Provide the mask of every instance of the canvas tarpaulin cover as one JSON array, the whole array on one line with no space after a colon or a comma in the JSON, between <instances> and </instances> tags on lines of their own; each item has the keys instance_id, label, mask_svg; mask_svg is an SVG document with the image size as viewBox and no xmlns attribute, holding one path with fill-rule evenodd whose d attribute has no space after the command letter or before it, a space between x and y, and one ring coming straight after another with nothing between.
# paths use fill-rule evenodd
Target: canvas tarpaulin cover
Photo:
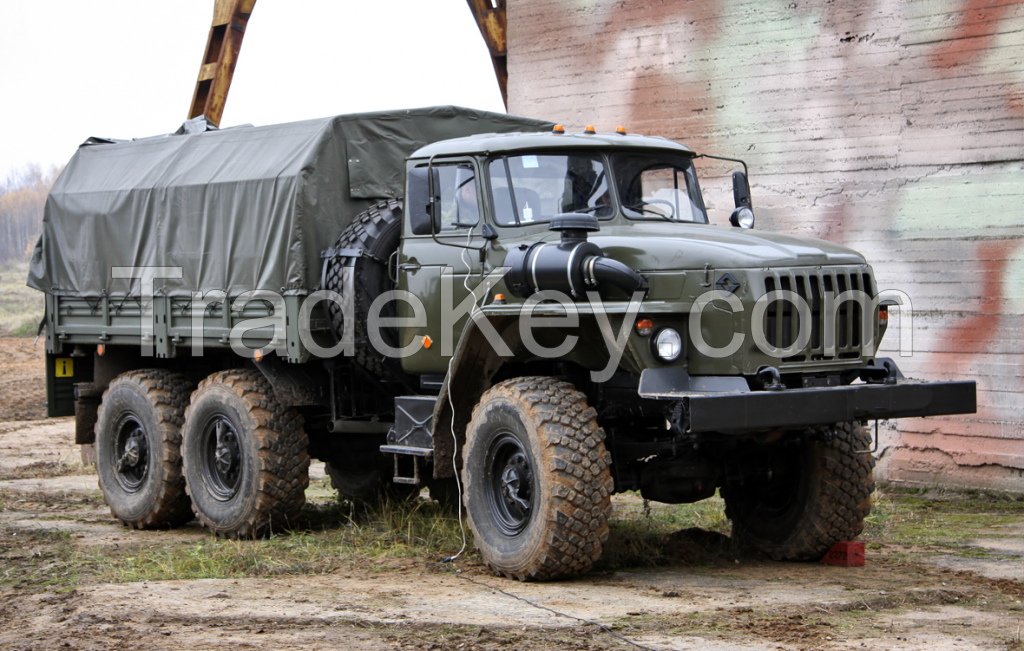
<instances>
[{"instance_id":1,"label":"canvas tarpaulin cover","mask_svg":"<svg viewBox=\"0 0 1024 651\"><path fill-rule=\"evenodd\" d=\"M181 267L182 279L157 279L156 288L167 295L186 297L193 291L226 290L230 297L255 289L302 295L311 292L320 282L320 252L333 245L341 231L355 216L377 201L404 194L405 158L424 145L441 140L483 133L548 130L553 123L456 107L437 107L396 111L356 114L278 125L206 131L182 128L178 134L132 141L82 145L52 188L45 206L42 234L32 257L28 285L53 294L88 296L138 294L138 281L111 278L111 267Z\"/></svg>"}]
</instances>

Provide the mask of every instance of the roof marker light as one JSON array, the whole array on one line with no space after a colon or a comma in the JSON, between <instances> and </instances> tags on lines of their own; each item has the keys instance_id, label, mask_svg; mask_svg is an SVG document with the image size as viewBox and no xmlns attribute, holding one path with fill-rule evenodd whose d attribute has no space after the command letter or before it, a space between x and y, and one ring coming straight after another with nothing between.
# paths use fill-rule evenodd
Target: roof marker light
<instances>
[{"instance_id":1,"label":"roof marker light","mask_svg":"<svg viewBox=\"0 0 1024 651\"><path fill-rule=\"evenodd\" d=\"M620 135L626 135L626 131L624 127L619 125L616 129L616 133Z\"/></svg>"},{"instance_id":2,"label":"roof marker light","mask_svg":"<svg viewBox=\"0 0 1024 651\"><path fill-rule=\"evenodd\" d=\"M564 134L564 129L563 125L559 124L555 124L553 128L553 133L560 134Z\"/></svg>"},{"instance_id":3,"label":"roof marker light","mask_svg":"<svg viewBox=\"0 0 1024 651\"><path fill-rule=\"evenodd\" d=\"M597 131L595 131L595 127L592 125L587 125L585 129L585 133L589 134L593 134Z\"/></svg>"}]
</instances>

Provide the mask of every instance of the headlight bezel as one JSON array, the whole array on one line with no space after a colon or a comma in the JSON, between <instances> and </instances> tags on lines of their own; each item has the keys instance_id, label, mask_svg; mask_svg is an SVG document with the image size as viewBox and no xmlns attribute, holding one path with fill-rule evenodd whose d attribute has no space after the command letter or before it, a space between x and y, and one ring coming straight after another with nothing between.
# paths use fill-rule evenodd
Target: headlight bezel
<instances>
[{"instance_id":1,"label":"headlight bezel","mask_svg":"<svg viewBox=\"0 0 1024 651\"><path fill-rule=\"evenodd\" d=\"M683 339L681 333L673 327L662 327L655 332L651 339L652 352L657 360L663 363L671 363L676 361L681 357L683 350ZM662 354L662 343L669 345L675 345L675 353ZM675 342L669 342L663 341L663 337L668 338L675 338Z\"/></svg>"}]
</instances>

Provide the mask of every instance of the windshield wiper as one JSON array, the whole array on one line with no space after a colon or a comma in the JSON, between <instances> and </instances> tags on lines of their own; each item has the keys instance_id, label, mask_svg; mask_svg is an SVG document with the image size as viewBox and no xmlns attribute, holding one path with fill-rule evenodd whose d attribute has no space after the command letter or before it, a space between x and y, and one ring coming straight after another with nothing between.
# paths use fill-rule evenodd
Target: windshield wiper
<instances>
[{"instance_id":1,"label":"windshield wiper","mask_svg":"<svg viewBox=\"0 0 1024 651\"><path fill-rule=\"evenodd\" d=\"M678 223L682 220L676 220L674 217L674 210L669 202L657 200L649 202L643 201L637 204L623 204L623 207L636 211L642 214L645 213L654 215L672 223ZM672 215L666 215L659 211L648 208L646 206L655 203L663 203L669 206L670 210L673 210Z\"/></svg>"}]
</instances>

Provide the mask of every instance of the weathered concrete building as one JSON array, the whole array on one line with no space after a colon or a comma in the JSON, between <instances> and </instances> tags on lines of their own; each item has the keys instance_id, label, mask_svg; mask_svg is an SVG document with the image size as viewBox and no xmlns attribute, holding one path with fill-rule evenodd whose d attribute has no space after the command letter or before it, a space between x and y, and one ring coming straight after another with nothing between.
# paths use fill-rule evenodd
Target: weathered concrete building
<instances>
[{"instance_id":1,"label":"weathered concrete building","mask_svg":"<svg viewBox=\"0 0 1024 651\"><path fill-rule=\"evenodd\" d=\"M879 473L893 482L989 487L1024 492L1024 0L507 0L509 107L511 113L560 121L575 131L590 123L607 132L621 124L631 131L683 141L699 151L744 157L750 165L759 228L811 235L846 244L865 253L875 268L880 288L903 290L913 302L913 338L900 353L894 322L882 348L909 375L926 379L972 378L979 382L977 415L901 422L885 428ZM724 168L705 165L705 191L714 222L725 223L732 205Z\"/></svg>"}]
</instances>

